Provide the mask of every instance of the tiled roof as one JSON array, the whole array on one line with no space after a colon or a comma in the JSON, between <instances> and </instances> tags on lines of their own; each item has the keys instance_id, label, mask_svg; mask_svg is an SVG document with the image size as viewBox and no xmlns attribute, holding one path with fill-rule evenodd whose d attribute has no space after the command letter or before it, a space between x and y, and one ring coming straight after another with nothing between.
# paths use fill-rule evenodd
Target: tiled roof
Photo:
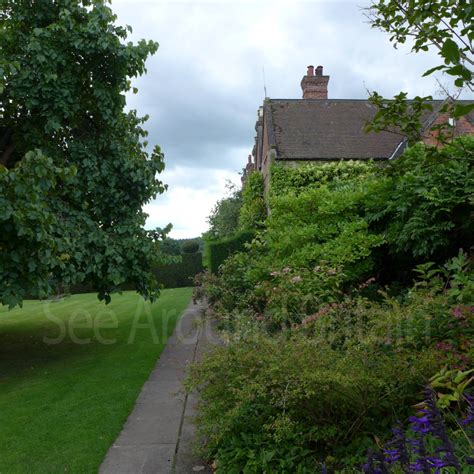
<instances>
[{"instance_id":1,"label":"tiled roof","mask_svg":"<svg viewBox=\"0 0 474 474\"><path fill-rule=\"evenodd\" d=\"M336 99L300 100L272 99L266 101L265 108L269 130L270 145L275 147L277 152L277 159L304 160L353 159L388 159L400 148L404 138L397 133L385 132L365 134L364 129L366 122L372 119L377 109L367 100L342 100ZM433 101L435 110L441 106L442 101Z\"/></svg>"}]
</instances>

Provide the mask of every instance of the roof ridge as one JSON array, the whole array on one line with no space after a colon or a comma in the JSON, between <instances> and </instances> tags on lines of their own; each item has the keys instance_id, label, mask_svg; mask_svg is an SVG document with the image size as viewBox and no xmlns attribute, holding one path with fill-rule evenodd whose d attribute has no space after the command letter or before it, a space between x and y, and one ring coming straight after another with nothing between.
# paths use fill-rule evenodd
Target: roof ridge
<instances>
[{"instance_id":1,"label":"roof ridge","mask_svg":"<svg viewBox=\"0 0 474 474\"><path fill-rule=\"evenodd\" d=\"M266 101L269 102L277 101L294 102L337 102L369 102L369 99L309 99L294 99L274 98L276 99L267 98ZM469 103L473 103L474 99L459 99L454 102ZM434 99L426 102L435 103L442 103L446 101L446 99ZM415 99L408 99L409 102Z\"/></svg>"}]
</instances>

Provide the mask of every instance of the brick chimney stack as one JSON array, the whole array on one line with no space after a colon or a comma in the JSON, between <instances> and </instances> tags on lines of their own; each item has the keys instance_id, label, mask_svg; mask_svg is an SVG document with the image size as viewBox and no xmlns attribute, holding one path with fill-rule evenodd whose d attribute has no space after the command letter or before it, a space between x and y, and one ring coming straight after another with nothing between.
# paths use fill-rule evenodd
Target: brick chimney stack
<instances>
[{"instance_id":1,"label":"brick chimney stack","mask_svg":"<svg viewBox=\"0 0 474 474\"><path fill-rule=\"evenodd\" d=\"M329 76L323 75L323 66L318 66L314 71L314 66L310 65L307 69L307 74L303 78L301 82L301 86L303 93L303 99L328 99L328 88Z\"/></svg>"}]
</instances>

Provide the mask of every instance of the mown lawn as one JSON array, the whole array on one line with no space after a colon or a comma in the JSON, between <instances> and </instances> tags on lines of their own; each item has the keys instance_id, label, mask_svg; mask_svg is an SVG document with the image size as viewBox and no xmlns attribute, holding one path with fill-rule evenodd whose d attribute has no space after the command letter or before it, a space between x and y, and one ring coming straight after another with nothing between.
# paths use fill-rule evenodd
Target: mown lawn
<instances>
[{"instance_id":1,"label":"mown lawn","mask_svg":"<svg viewBox=\"0 0 474 474\"><path fill-rule=\"evenodd\" d=\"M109 306L99 303L95 294L76 295L59 302L26 302L23 308L10 311L0 306L0 473L96 473L107 451L122 427L142 386L153 367L180 315L190 301L191 288L164 290L158 301L152 305L145 303L134 291L115 296Z\"/></svg>"}]
</instances>

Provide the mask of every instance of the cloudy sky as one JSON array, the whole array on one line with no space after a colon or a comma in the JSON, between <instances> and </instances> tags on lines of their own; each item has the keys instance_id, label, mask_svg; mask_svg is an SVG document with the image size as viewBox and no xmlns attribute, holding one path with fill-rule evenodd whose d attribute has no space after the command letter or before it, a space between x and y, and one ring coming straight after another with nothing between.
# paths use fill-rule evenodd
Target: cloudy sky
<instances>
[{"instance_id":1,"label":"cloudy sky","mask_svg":"<svg viewBox=\"0 0 474 474\"><path fill-rule=\"evenodd\" d=\"M407 48L393 49L387 35L371 28L363 14L364 1L297 1L155 0L113 0L112 7L118 16L118 23L133 26L132 40L143 38L160 42L159 51L147 62L148 74L134 82L140 93L129 98L129 106L151 116L148 125L150 143L160 145L165 153L166 169L161 178L170 185L168 192L146 206L148 228L173 224L172 237L181 238L198 236L207 229L206 219L216 201L225 194L226 181L240 182L239 172L245 164L253 145L256 113L264 98L263 73L264 68L268 97L273 98L301 98L300 82L308 64L323 65L325 74L330 74L329 98L367 98L367 90L376 90L386 96L392 96L402 89L412 95L436 94L439 87L432 78L420 78L425 70L437 64L435 54L410 54Z\"/></svg>"}]
</instances>

